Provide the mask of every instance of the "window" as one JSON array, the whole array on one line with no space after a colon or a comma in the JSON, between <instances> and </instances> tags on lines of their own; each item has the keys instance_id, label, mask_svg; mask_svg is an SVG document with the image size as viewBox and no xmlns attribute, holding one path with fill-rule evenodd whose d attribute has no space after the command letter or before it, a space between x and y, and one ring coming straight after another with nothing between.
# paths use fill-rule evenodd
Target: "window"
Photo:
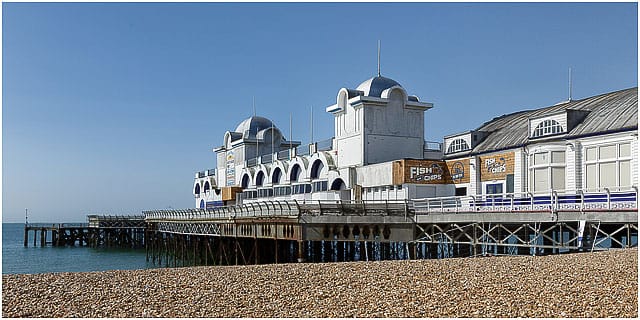
<instances>
[{"instance_id":1,"label":"window","mask_svg":"<svg viewBox=\"0 0 640 320\"><path fill-rule=\"evenodd\" d=\"M564 130L558 122L554 120L544 120L536 126L533 132L531 137L533 138L562 133Z\"/></svg>"},{"instance_id":2,"label":"window","mask_svg":"<svg viewBox=\"0 0 640 320\"><path fill-rule=\"evenodd\" d=\"M313 192L323 191L327 191L328 187L328 185L327 181L317 181L313 182Z\"/></svg>"},{"instance_id":3,"label":"window","mask_svg":"<svg viewBox=\"0 0 640 320\"><path fill-rule=\"evenodd\" d=\"M263 185L265 175L264 174L262 171L259 171L256 177L256 186L258 186L258 187Z\"/></svg>"},{"instance_id":4,"label":"window","mask_svg":"<svg viewBox=\"0 0 640 320\"><path fill-rule=\"evenodd\" d=\"M298 185L293 185L292 188L292 194L299 194L310 193L312 188L312 185L310 184L300 184Z\"/></svg>"},{"instance_id":5,"label":"window","mask_svg":"<svg viewBox=\"0 0 640 320\"><path fill-rule=\"evenodd\" d=\"M503 185L502 183L499 183L495 184L487 184L486 187L486 194L490 195L497 194L502 194L503 192Z\"/></svg>"},{"instance_id":6,"label":"window","mask_svg":"<svg viewBox=\"0 0 640 320\"><path fill-rule=\"evenodd\" d=\"M566 160L565 151L544 151L533 154L530 157L529 174L529 190L535 193L544 193L552 191L565 191L565 174ZM510 187L507 182L507 192L512 193L513 191L513 180ZM506 180L510 180L508 176Z\"/></svg>"},{"instance_id":7,"label":"window","mask_svg":"<svg viewBox=\"0 0 640 320\"><path fill-rule=\"evenodd\" d=\"M242 192L244 200L245 199L253 199L257 197L257 191L253 190L249 190L247 191Z\"/></svg>"},{"instance_id":8,"label":"window","mask_svg":"<svg viewBox=\"0 0 640 320\"><path fill-rule=\"evenodd\" d=\"M280 168L275 168L274 172L273 173L272 180L272 184L276 184L280 183L281 178L282 174L282 172Z\"/></svg>"},{"instance_id":9,"label":"window","mask_svg":"<svg viewBox=\"0 0 640 320\"><path fill-rule=\"evenodd\" d=\"M289 186L284 186L280 187L275 187L274 190L274 195L277 196L283 196L290 195L291 193L291 187Z\"/></svg>"},{"instance_id":10,"label":"window","mask_svg":"<svg viewBox=\"0 0 640 320\"><path fill-rule=\"evenodd\" d=\"M274 190L270 188L265 188L267 189L258 189L257 194L258 197L272 197L274 193Z\"/></svg>"},{"instance_id":11,"label":"window","mask_svg":"<svg viewBox=\"0 0 640 320\"><path fill-rule=\"evenodd\" d=\"M324 167L324 166L321 160L316 160L312 166L310 179L315 179L319 178L320 174L322 171Z\"/></svg>"},{"instance_id":12,"label":"window","mask_svg":"<svg viewBox=\"0 0 640 320\"><path fill-rule=\"evenodd\" d=\"M506 177L506 193L514 193L514 174L508 174Z\"/></svg>"},{"instance_id":13,"label":"window","mask_svg":"<svg viewBox=\"0 0 640 320\"><path fill-rule=\"evenodd\" d=\"M586 147L584 152L585 156L585 183L584 187L589 191L601 190L602 188L623 187L630 187L632 183L631 178L631 145L628 141L623 143Z\"/></svg>"},{"instance_id":14,"label":"window","mask_svg":"<svg viewBox=\"0 0 640 320\"><path fill-rule=\"evenodd\" d=\"M457 187L459 188L455 188L455 196L466 196L467 194L467 187Z\"/></svg>"},{"instance_id":15,"label":"window","mask_svg":"<svg viewBox=\"0 0 640 320\"><path fill-rule=\"evenodd\" d=\"M470 148L466 141L463 139L457 139L453 141L452 141L449 146L447 150L447 153L452 153L469 150Z\"/></svg>"},{"instance_id":16,"label":"window","mask_svg":"<svg viewBox=\"0 0 640 320\"><path fill-rule=\"evenodd\" d=\"M295 182L299 180L301 172L300 166L297 164L295 164L292 168L290 174L290 181Z\"/></svg>"}]
</instances>

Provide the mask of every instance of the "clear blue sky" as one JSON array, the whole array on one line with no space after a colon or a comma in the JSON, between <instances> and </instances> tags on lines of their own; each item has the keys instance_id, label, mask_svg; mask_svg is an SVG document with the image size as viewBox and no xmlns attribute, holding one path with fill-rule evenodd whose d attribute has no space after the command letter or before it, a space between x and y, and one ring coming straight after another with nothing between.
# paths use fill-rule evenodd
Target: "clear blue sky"
<instances>
[{"instance_id":1,"label":"clear blue sky","mask_svg":"<svg viewBox=\"0 0 640 320\"><path fill-rule=\"evenodd\" d=\"M323 108L334 103L340 87L353 88L376 73L377 39L382 43L382 75L397 80L411 94L436 105L425 114L426 139L440 141L444 135L474 129L497 115L546 106L567 99L567 67L573 67L575 99L636 86L638 77L637 8L636 3L580 4L348 4L336 3L314 4L122 4L3 3L2 22L2 217L4 222L24 222L24 208L30 208L30 222L62 222L83 221L88 213L138 213L143 209L192 207L195 203L191 192L194 172L215 167L213 148L222 144L223 134L252 114L252 96L256 99L257 114L271 118L288 136L290 112L294 114L293 140L309 141L309 112L313 106L316 141L333 136L333 119Z\"/></svg>"}]
</instances>

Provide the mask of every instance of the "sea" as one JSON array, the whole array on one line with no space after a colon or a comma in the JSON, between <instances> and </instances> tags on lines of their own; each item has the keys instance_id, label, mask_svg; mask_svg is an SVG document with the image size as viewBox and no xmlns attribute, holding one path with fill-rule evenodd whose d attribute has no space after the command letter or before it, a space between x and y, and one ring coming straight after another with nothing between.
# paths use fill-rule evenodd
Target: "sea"
<instances>
[{"instance_id":1,"label":"sea","mask_svg":"<svg viewBox=\"0 0 640 320\"><path fill-rule=\"evenodd\" d=\"M50 245L40 248L39 237L37 246L33 247L33 231L29 236L29 246L24 248L24 223L2 223L2 274L27 274L61 272L84 272L114 270L148 269L158 267L150 262L146 263L146 253L144 249L113 249L82 247L54 247Z\"/></svg>"}]
</instances>

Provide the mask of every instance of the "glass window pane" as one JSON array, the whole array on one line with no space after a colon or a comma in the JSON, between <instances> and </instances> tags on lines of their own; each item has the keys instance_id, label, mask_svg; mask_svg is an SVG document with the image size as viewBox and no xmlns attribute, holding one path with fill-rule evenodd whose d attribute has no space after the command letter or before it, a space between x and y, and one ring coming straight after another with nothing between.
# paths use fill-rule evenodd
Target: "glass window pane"
<instances>
[{"instance_id":1,"label":"glass window pane","mask_svg":"<svg viewBox=\"0 0 640 320\"><path fill-rule=\"evenodd\" d=\"M630 144L631 143L626 143L624 144L620 144L620 157L627 157L631 155Z\"/></svg>"},{"instance_id":2,"label":"glass window pane","mask_svg":"<svg viewBox=\"0 0 640 320\"><path fill-rule=\"evenodd\" d=\"M552 189L555 190L564 190L565 188L565 168L563 167L561 168L551 168L552 178L551 176L552 182Z\"/></svg>"},{"instance_id":3,"label":"glass window pane","mask_svg":"<svg viewBox=\"0 0 640 320\"><path fill-rule=\"evenodd\" d=\"M563 151L555 151L551 153L551 158L552 158L551 162L554 163L560 163L564 164L565 162L565 152Z\"/></svg>"},{"instance_id":4,"label":"glass window pane","mask_svg":"<svg viewBox=\"0 0 640 320\"><path fill-rule=\"evenodd\" d=\"M586 188L589 189L593 189L597 188L596 179L596 174L597 176L596 169L597 164L591 164L586 166Z\"/></svg>"},{"instance_id":5,"label":"glass window pane","mask_svg":"<svg viewBox=\"0 0 640 320\"><path fill-rule=\"evenodd\" d=\"M624 161L620 162L620 175L619 179L620 183L620 186L631 186L631 176L630 165L630 161Z\"/></svg>"},{"instance_id":6,"label":"glass window pane","mask_svg":"<svg viewBox=\"0 0 640 320\"><path fill-rule=\"evenodd\" d=\"M548 164L548 153L546 152L542 153L536 153L534 156L534 165Z\"/></svg>"},{"instance_id":7,"label":"glass window pane","mask_svg":"<svg viewBox=\"0 0 640 320\"><path fill-rule=\"evenodd\" d=\"M603 163L599 165L599 187L614 187L616 184L616 166L615 161L611 163Z\"/></svg>"},{"instance_id":8,"label":"glass window pane","mask_svg":"<svg viewBox=\"0 0 640 320\"><path fill-rule=\"evenodd\" d=\"M591 147L586 149L586 160L589 161L596 160L597 158L597 150L595 147Z\"/></svg>"},{"instance_id":9,"label":"glass window pane","mask_svg":"<svg viewBox=\"0 0 640 320\"><path fill-rule=\"evenodd\" d=\"M533 179L534 187L534 192L548 191L549 187L547 168L536 168L538 169L534 169L534 181Z\"/></svg>"},{"instance_id":10,"label":"glass window pane","mask_svg":"<svg viewBox=\"0 0 640 320\"><path fill-rule=\"evenodd\" d=\"M609 159L616 158L616 146L614 145L610 145L612 146L602 146L598 149L600 149L599 159Z\"/></svg>"}]
</instances>

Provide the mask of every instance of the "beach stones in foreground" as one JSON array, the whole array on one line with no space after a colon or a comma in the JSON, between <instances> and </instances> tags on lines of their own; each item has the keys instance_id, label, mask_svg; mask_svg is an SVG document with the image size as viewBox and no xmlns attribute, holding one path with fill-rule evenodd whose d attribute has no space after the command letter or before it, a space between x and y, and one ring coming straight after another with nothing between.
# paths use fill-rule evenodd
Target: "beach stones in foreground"
<instances>
[{"instance_id":1,"label":"beach stones in foreground","mask_svg":"<svg viewBox=\"0 0 640 320\"><path fill-rule=\"evenodd\" d=\"M166 269L25 275L3 275L2 292L2 316L7 317L631 317L636 318L638 313L637 248L594 253L585 253L538 257L502 257L407 261L295 264L218 267L199 267Z\"/></svg>"}]
</instances>

